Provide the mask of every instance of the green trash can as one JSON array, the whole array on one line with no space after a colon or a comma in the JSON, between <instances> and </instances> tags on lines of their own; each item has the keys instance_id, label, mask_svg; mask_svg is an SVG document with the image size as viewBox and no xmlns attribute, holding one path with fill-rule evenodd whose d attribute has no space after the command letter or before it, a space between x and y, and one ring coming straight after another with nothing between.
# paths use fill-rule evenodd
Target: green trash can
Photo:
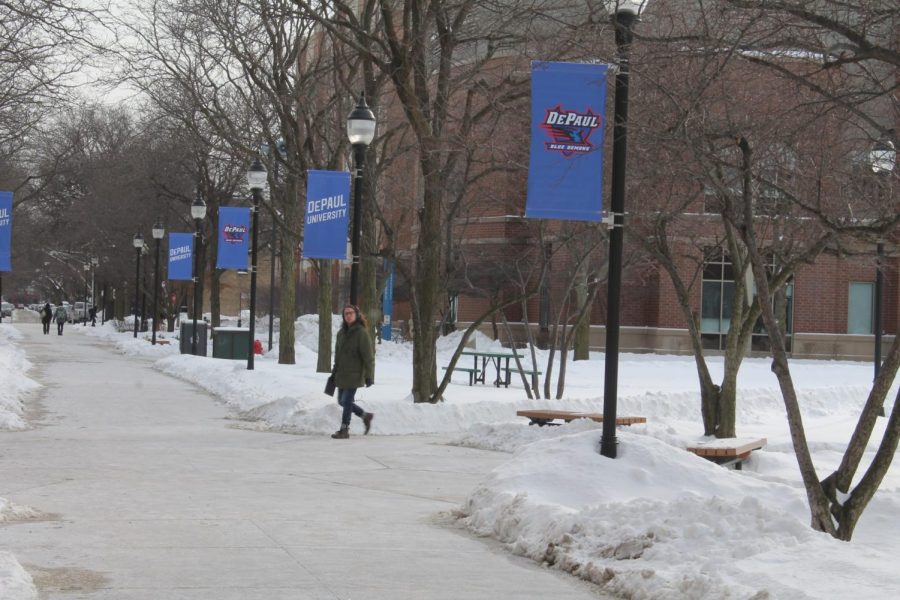
<instances>
[{"instance_id":1,"label":"green trash can","mask_svg":"<svg viewBox=\"0 0 900 600\"><path fill-rule=\"evenodd\" d=\"M216 358L238 360L247 360L251 348L250 339L250 333L248 328L228 327L219 327L212 330L213 352L213 357Z\"/></svg>"}]
</instances>

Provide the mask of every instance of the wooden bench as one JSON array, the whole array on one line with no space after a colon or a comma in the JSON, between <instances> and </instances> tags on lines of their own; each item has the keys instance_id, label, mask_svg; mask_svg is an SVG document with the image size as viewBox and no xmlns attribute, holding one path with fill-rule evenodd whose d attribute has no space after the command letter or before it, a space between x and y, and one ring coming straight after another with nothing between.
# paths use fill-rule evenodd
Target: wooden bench
<instances>
[{"instance_id":1,"label":"wooden bench","mask_svg":"<svg viewBox=\"0 0 900 600\"><path fill-rule=\"evenodd\" d=\"M157 339L156 344L161 345L169 345L170 343L170 341L163 339Z\"/></svg>"},{"instance_id":2,"label":"wooden bench","mask_svg":"<svg viewBox=\"0 0 900 600\"><path fill-rule=\"evenodd\" d=\"M767 443L767 438L724 438L700 443L695 446L686 448L691 453L724 466L734 465L735 470L741 470L742 462L751 456L752 451L762 449Z\"/></svg>"},{"instance_id":3,"label":"wooden bench","mask_svg":"<svg viewBox=\"0 0 900 600\"><path fill-rule=\"evenodd\" d=\"M518 410L516 416L526 417L530 419L529 425L536 425L540 426L549 425L557 425L559 424L552 421L559 419L568 422L578 419L586 418L598 422L603 422L604 418L602 413L591 413L571 411L553 410ZM646 423L646 417L640 417L628 416L628 417L616 417L616 425L629 425L642 423Z\"/></svg>"},{"instance_id":4,"label":"wooden bench","mask_svg":"<svg viewBox=\"0 0 900 600\"><path fill-rule=\"evenodd\" d=\"M481 371L479 369L462 367L457 366L453 369L454 373L458 371L467 373L469 378L469 385L472 386L474 382L479 380L478 376ZM441 368L446 371L449 368L445 366Z\"/></svg>"}]
</instances>

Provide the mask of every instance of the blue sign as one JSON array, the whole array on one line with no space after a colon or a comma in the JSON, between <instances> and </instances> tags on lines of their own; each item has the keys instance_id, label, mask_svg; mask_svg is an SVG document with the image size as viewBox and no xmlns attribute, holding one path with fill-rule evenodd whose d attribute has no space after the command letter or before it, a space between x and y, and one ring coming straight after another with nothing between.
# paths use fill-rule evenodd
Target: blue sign
<instances>
[{"instance_id":1,"label":"blue sign","mask_svg":"<svg viewBox=\"0 0 900 600\"><path fill-rule=\"evenodd\" d=\"M392 309L392 304L394 281L395 265L393 261L389 259L388 264L388 271L383 296L383 313L382 340L391 341Z\"/></svg>"},{"instance_id":2,"label":"blue sign","mask_svg":"<svg viewBox=\"0 0 900 600\"><path fill-rule=\"evenodd\" d=\"M190 233L169 233L169 242L168 275L168 280L192 280L192 271L194 239L194 234Z\"/></svg>"},{"instance_id":3,"label":"blue sign","mask_svg":"<svg viewBox=\"0 0 900 600\"><path fill-rule=\"evenodd\" d=\"M12 221L12 207L13 193L0 190L0 272L6 272L11 271L11 243Z\"/></svg>"},{"instance_id":4,"label":"blue sign","mask_svg":"<svg viewBox=\"0 0 900 600\"><path fill-rule=\"evenodd\" d=\"M237 269L244 270L248 269L249 249L250 217L250 209L245 207L220 207L218 211L218 223L219 231L216 269Z\"/></svg>"},{"instance_id":5,"label":"blue sign","mask_svg":"<svg viewBox=\"0 0 900 600\"><path fill-rule=\"evenodd\" d=\"M533 61L532 66L532 97L530 157L526 211L526 217L533 218L590 221L601 221L603 158L607 65L547 62Z\"/></svg>"},{"instance_id":6,"label":"blue sign","mask_svg":"<svg viewBox=\"0 0 900 600\"><path fill-rule=\"evenodd\" d=\"M347 259L347 238L349 218L350 173L344 172L309 170L303 249L303 258L338 259Z\"/></svg>"}]
</instances>

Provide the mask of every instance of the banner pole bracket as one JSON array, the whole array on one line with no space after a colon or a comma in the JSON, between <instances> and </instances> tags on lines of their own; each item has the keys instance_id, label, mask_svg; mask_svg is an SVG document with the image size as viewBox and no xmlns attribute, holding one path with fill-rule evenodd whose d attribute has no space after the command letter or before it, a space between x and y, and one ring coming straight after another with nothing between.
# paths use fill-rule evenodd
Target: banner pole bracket
<instances>
[{"instance_id":1,"label":"banner pole bracket","mask_svg":"<svg viewBox=\"0 0 900 600\"><path fill-rule=\"evenodd\" d=\"M625 213L616 213L610 212L602 218L602 223L607 225L609 229L611 229L624 226L624 221ZM618 216L619 218L617 223L616 221Z\"/></svg>"}]
</instances>

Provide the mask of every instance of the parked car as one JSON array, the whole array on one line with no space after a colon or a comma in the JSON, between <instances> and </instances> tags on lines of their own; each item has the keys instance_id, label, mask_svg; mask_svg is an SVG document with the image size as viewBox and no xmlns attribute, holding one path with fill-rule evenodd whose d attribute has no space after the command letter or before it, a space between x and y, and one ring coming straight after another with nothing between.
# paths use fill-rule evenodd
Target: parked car
<instances>
[{"instance_id":1,"label":"parked car","mask_svg":"<svg viewBox=\"0 0 900 600\"><path fill-rule=\"evenodd\" d=\"M0 313L5 317L11 317L14 306L13 304L3 301L5 302L0 303Z\"/></svg>"}]
</instances>

